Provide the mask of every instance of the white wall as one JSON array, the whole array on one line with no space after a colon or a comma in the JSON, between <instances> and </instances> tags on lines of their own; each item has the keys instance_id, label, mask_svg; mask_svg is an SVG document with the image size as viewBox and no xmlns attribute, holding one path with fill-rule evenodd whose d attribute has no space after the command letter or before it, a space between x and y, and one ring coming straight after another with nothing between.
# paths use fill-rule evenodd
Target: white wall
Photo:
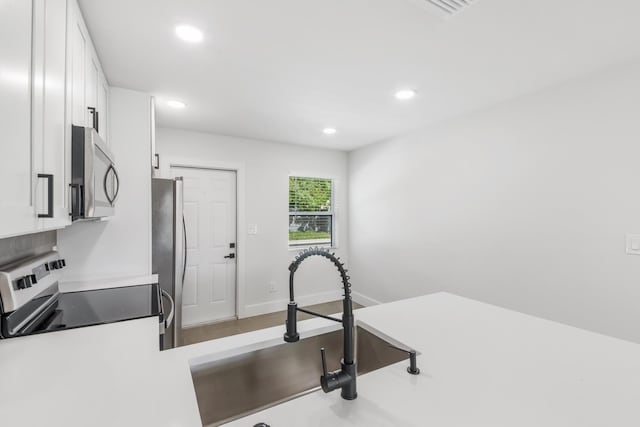
<instances>
[{"instance_id":1,"label":"white wall","mask_svg":"<svg viewBox=\"0 0 640 427\"><path fill-rule=\"evenodd\" d=\"M58 248L67 261L64 280L89 280L109 277L144 276L151 273L151 192L150 95L126 89L112 88L110 94L110 144L119 174L121 187L116 207L116 215L106 222L80 222L58 232Z\"/></svg>"},{"instance_id":2,"label":"white wall","mask_svg":"<svg viewBox=\"0 0 640 427\"><path fill-rule=\"evenodd\" d=\"M350 153L350 256L354 289L378 301L389 301L443 290L577 326L640 342L640 257L625 255L625 233L640 233L640 62L590 76L410 135Z\"/></svg>"},{"instance_id":3,"label":"white wall","mask_svg":"<svg viewBox=\"0 0 640 427\"><path fill-rule=\"evenodd\" d=\"M346 259L348 228L347 195L347 154L343 152L179 130L159 128L156 135L157 151L160 155L162 167L161 176L169 177L169 164L173 161L201 166L213 163L226 162L241 164L245 172L245 222L238 224L238 233L243 235L238 244L245 240L246 246L244 252L238 247L239 258L244 253L244 279L244 299L238 309L241 317L286 309L288 298L288 266L297 252L288 250L288 176L292 174L333 178L336 186L336 198L338 245L336 253ZM314 257L305 262L296 275L296 299L301 305L317 303L339 299L341 294L337 271L326 259ZM258 235L247 235L247 224L258 224ZM275 281L277 292L269 292L270 281Z\"/></svg>"}]
</instances>

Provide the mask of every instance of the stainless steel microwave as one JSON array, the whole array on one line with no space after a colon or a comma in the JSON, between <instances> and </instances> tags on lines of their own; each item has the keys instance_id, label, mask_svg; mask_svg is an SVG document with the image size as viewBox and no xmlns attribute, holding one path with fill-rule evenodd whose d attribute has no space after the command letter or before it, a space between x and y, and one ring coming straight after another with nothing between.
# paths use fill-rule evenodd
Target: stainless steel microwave
<instances>
[{"instance_id":1,"label":"stainless steel microwave","mask_svg":"<svg viewBox=\"0 0 640 427\"><path fill-rule=\"evenodd\" d=\"M97 219L114 215L116 202L120 187L120 183L113 155L96 130L88 127L72 126L72 141L70 197L71 217L73 221L84 219Z\"/></svg>"}]
</instances>

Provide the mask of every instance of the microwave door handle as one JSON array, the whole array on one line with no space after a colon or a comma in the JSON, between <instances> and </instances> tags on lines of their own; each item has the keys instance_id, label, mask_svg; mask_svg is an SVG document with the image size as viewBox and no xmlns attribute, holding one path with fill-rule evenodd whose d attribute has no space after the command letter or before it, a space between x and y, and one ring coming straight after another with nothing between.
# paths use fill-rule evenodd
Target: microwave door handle
<instances>
[{"instance_id":1,"label":"microwave door handle","mask_svg":"<svg viewBox=\"0 0 640 427\"><path fill-rule=\"evenodd\" d=\"M104 182L104 189L105 195L107 199L112 206L114 205L117 199L119 194L120 184L119 177L115 168L113 165L110 165L105 175ZM114 179L115 185L115 189L113 197L110 196L108 183L108 179L110 172L113 172Z\"/></svg>"},{"instance_id":2,"label":"microwave door handle","mask_svg":"<svg viewBox=\"0 0 640 427\"><path fill-rule=\"evenodd\" d=\"M109 166L113 172L116 186L115 187L115 193L111 202L112 206L116 201L118 199L120 187L120 183L119 176L116 169L114 165Z\"/></svg>"},{"instance_id":3,"label":"microwave door handle","mask_svg":"<svg viewBox=\"0 0 640 427\"><path fill-rule=\"evenodd\" d=\"M114 166L110 165L107 169L107 170L104 176L103 183L104 192L106 197L109 204L113 205L115 199L111 197L109 192L108 179L110 173Z\"/></svg>"}]
</instances>

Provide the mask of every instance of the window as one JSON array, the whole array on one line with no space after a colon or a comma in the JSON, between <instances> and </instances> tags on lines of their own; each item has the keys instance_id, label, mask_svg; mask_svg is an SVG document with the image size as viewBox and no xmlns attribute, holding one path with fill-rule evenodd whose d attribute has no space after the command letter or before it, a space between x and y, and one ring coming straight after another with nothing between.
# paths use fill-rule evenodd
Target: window
<instances>
[{"instance_id":1,"label":"window","mask_svg":"<svg viewBox=\"0 0 640 427\"><path fill-rule=\"evenodd\" d=\"M317 245L333 246L334 240L333 181L330 179L289 176L289 246L293 247Z\"/></svg>"}]
</instances>

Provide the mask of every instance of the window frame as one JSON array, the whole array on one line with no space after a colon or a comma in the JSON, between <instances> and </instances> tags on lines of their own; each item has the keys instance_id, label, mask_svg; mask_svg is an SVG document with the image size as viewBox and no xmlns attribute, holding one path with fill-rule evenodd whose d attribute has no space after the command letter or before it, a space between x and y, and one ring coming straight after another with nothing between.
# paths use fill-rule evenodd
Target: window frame
<instances>
[{"instance_id":1,"label":"window frame","mask_svg":"<svg viewBox=\"0 0 640 427\"><path fill-rule=\"evenodd\" d=\"M293 212L288 209L288 219L287 224L289 224L289 219L291 215L304 216L327 216L331 217L331 231L330 242L326 243L312 243L292 244L292 242L296 242L288 239L288 247L289 251L298 251L309 248L314 247L330 248L334 249L338 247L337 240L337 222L336 189L336 179L333 177L317 174L301 173L290 173L287 178L288 196L289 198L290 190L290 178L301 178L327 180L331 181L331 186L330 211L307 211ZM289 235L287 231L287 239Z\"/></svg>"}]
</instances>

